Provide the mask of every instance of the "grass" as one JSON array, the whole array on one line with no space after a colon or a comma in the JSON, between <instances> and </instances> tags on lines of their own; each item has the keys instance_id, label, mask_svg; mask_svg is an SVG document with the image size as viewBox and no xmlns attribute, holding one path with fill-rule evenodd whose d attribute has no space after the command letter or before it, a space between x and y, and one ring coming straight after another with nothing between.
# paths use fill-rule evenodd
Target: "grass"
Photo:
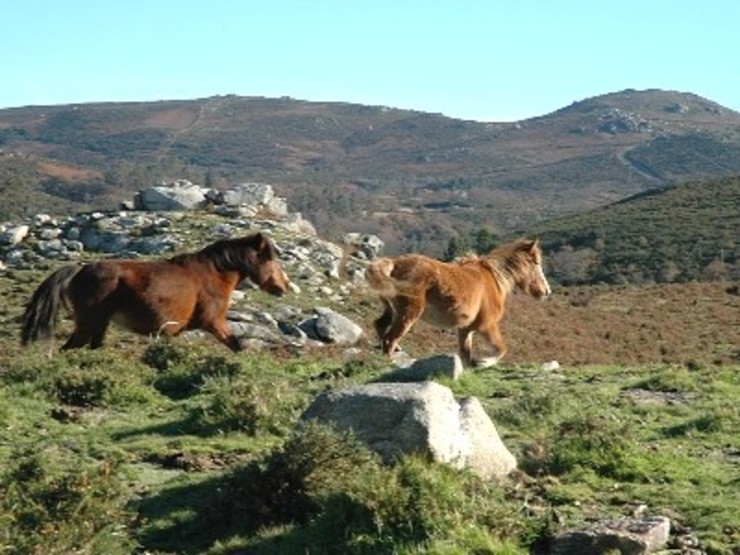
<instances>
[{"instance_id":1,"label":"grass","mask_svg":"<svg viewBox=\"0 0 740 555\"><path fill-rule=\"evenodd\" d=\"M517 456L520 468L502 484L486 483L467 473L411 456L390 468L351 437L322 426L300 424L299 415L317 393L326 388L367 382L386 372L386 362L369 352L352 359L331 351L297 357L264 353L233 355L208 342L142 342L126 350L78 351L47 357L43 347L3 359L0 380L0 518L3 545L21 553L45 552L128 553L136 549L154 553L471 553L529 553L542 551L554 532L598 518L627 515L640 503L694 530L709 553L730 553L740 547L740 475L736 432L740 427L740 384L737 367L658 365L568 367L548 373L532 366L512 364L493 370L466 373L460 381L448 384L458 396L477 395L496 424L506 444Z\"/></svg>"},{"instance_id":2,"label":"grass","mask_svg":"<svg viewBox=\"0 0 740 555\"><path fill-rule=\"evenodd\" d=\"M18 341L20 305L53 265L32 271L9 270L0 274L0 487L0 547L11 553L195 554L274 553L544 553L554 533L599 519L628 515L641 505L695 531L709 554L734 554L740 547L740 448L736 440L740 423L740 368L736 341L730 333L740 298L723 284L561 289L547 303L536 303L520 295L511 297L503 331L511 348L502 366L488 371L466 371L459 381L446 383L458 397L478 396L520 466L502 483L484 482L470 474L412 456L389 468L350 435L299 421L303 411L322 390L375 381L390 370L369 341L349 355L336 346L302 350L280 349L233 354L207 336L155 341L111 328L104 349L57 352L42 342L22 349ZM419 325L404 339L403 348L416 357L455 350L455 334ZM369 329L377 312L376 300L357 296L336 308ZM563 367L553 372L519 361L550 360L557 357ZM320 303L306 294L294 301L310 307ZM57 348L70 326L67 320L58 327ZM256 294L249 297L250 305L266 302Z\"/></svg>"}]
</instances>

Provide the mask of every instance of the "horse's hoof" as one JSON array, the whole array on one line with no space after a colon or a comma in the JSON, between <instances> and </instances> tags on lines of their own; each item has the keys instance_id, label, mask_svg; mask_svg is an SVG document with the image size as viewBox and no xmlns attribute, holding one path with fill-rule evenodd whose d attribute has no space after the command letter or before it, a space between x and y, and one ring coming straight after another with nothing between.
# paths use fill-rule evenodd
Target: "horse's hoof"
<instances>
[{"instance_id":1,"label":"horse's hoof","mask_svg":"<svg viewBox=\"0 0 740 555\"><path fill-rule=\"evenodd\" d=\"M474 368L479 369L483 369L495 366L498 362L498 357L488 357L485 358L474 360L472 364Z\"/></svg>"}]
</instances>

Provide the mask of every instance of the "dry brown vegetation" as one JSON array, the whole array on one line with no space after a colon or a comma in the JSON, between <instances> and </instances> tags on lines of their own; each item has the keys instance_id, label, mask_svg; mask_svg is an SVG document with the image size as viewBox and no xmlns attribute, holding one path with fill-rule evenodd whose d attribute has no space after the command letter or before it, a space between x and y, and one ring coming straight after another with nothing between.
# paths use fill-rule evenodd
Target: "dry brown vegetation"
<instances>
[{"instance_id":1,"label":"dry brown vegetation","mask_svg":"<svg viewBox=\"0 0 740 555\"><path fill-rule=\"evenodd\" d=\"M509 350L502 363L540 363L553 360L565 365L671 363L688 365L737 364L740 360L740 293L737 285L725 283L691 283L647 286L575 287L556 289L548 300L537 301L520 294L509 297L502 328ZM442 352L455 352L457 339L453 331L440 331L421 322L403 340L401 346L411 354L419 356ZM369 317L366 329L372 330Z\"/></svg>"}]
</instances>

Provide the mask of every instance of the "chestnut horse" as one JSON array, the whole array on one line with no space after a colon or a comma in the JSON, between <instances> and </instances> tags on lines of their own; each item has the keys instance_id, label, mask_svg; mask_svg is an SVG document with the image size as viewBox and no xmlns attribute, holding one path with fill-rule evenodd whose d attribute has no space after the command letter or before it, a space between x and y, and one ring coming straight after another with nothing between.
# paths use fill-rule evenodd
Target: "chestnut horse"
<instances>
[{"instance_id":1,"label":"chestnut horse","mask_svg":"<svg viewBox=\"0 0 740 555\"><path fill-rule=\"evenodd\" d=\"M372 262L366 270L366 278L370 287L383 300L384 312L374 323L384 353L391 356L396 350L400 340L420 318L438 327L458 329L459 353L464 364L484 367L496 364L507 350L499 328L499 323L503 316L506 297L516 286L535 298L549 295L551 291L541 266L542 256L537 240L520 240L500 246L485 256L469 256L447 264L417 253L391 258L381 258ZM473 362L473 336L476 332L483 336L494 349L493 356Z\"/></svg>"},{"instance_id":2,"label":"chestnut horse","mask_svg":"<svg viewBox=\"0 0 740 555\"><path fill-rule=\"evenodd\" d=\"M184 330L203 329L234 351L242 349L238 340L230 331L226 319L231 293L243 279L248 278L269 294L282 295L289 289L289 281L278 260L274 244L261 233L241 238L217 241L196 252L153 261L111 260L65 266L48 276L33 294L24 312L21 339L23 344L52 335L61 303L71 308L74 319L74 331L61 349L79 348L88 345L92 348L100 347L111 320L136 333L176 336Z\"/></svg>"}]
</instances>

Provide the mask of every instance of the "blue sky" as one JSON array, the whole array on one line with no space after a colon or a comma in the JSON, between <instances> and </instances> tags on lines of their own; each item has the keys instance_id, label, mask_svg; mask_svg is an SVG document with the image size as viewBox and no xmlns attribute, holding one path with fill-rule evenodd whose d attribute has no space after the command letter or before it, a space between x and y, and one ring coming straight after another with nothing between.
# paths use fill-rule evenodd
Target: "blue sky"
<instances>
[{"instance_id":1,"label":"blue sky","mask_svg":"<svg viewBox=\"0 0 740 555\"><path fill-rule=\"evenodd\" d=\"M485 121L513 121L546 114L583 98L626 89L661 88L695 93L740 112L740 2L733 0L614 0L610 1L388 0L357 1L221 0L0 0L0 108L30 105L199 98L220 94L277 97L284 96L313 101L342 101L440 113L452 117Z\"/></svg>"}]
</instances>

